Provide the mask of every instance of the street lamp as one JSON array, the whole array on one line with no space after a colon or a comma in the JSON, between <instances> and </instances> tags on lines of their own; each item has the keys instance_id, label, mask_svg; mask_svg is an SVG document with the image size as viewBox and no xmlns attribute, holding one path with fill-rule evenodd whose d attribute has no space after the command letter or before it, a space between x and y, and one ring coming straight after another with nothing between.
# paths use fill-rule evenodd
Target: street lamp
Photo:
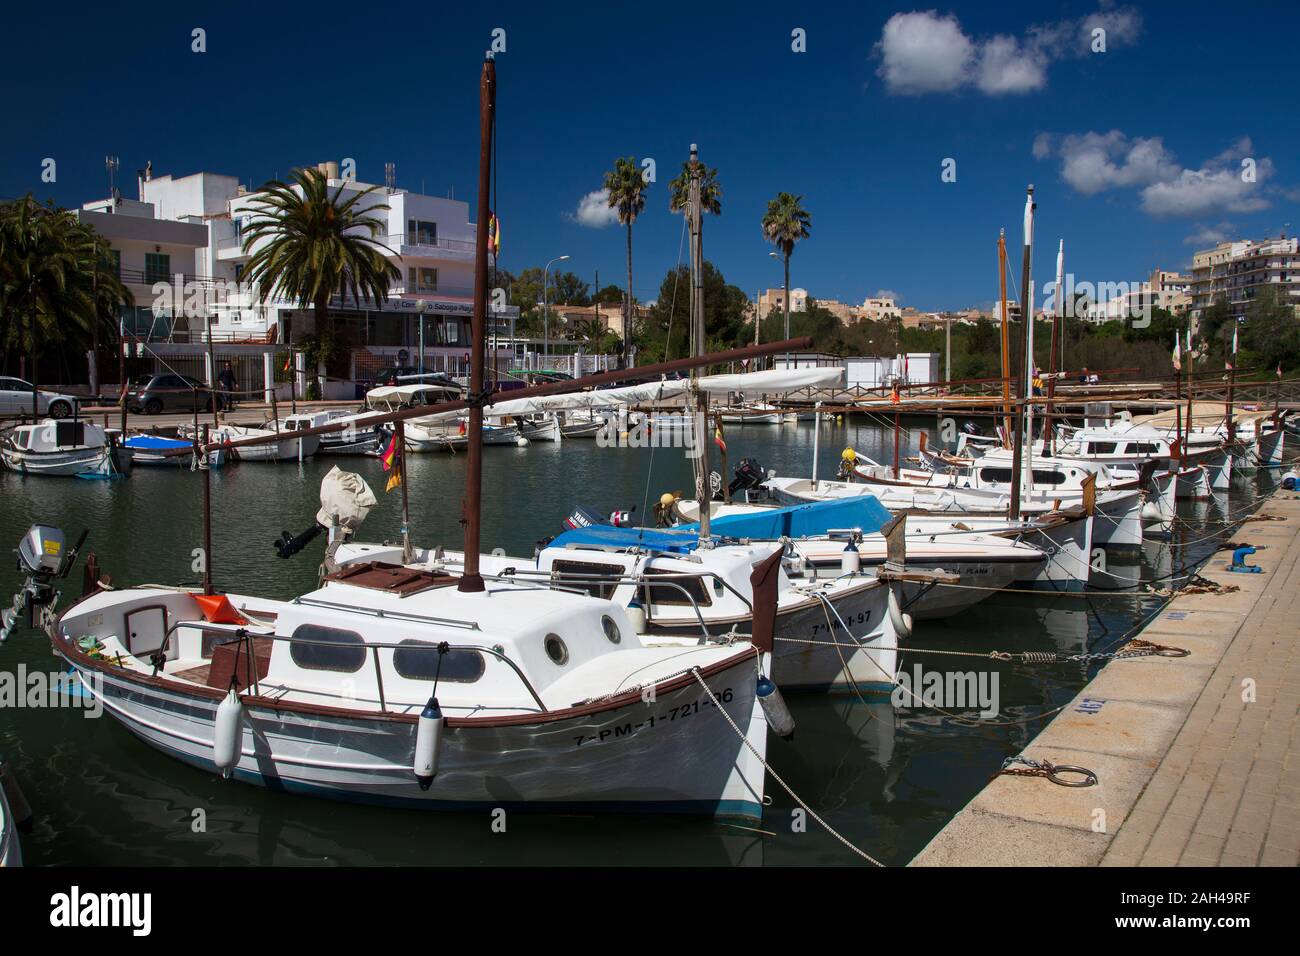
<instances>
[{"instance_id":1,"label":"street lamp","mask_svg":"<svg viewBox=\"0 0 1300 956\"><path fill-rule=\"evenodd\" d=\"M564 255L551 259L547 264L544 270L544 286L543 290L544 318L544 355L549 358L549 304L547 296L547 286L549 269L555 262L567 260L571 257L568 255Z\"/></svg>"}]
</instances>

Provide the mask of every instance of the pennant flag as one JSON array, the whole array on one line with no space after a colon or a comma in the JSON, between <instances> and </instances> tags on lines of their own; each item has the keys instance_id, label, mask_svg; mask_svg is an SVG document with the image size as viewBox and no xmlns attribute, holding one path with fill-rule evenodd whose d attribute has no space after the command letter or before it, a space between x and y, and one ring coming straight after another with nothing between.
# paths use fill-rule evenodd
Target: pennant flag
<instances>
[{"instance_id":1,"label":"pennant flag","mask_svg":"<svg viewBox=\"0 0 1300 956\"><path fill-rule=\"evenodd\" d=\"M727 447L720 427L715 427L714 441L718 448L725 454L727 451Z\"/></svg>"},{"instance_id":2,"label":"pennant flag","mask_svg":"<svg viewBox=\"0 0 1300 956\"><path fill-rule=\"evenodd\" d=\"M890 396L891 403L897 404L901 402L898 383L896 379L891 387L891 398Z\"/></svg>"},{"instance_id":3,"label":"pennant flag","mask_svg":"<svg viewBox=\"0 0 1300 956\"><path fill-rule=\"evenodd\" d=\"M292 352L286 353L286 358L285 363L282 370L286 372L290 370L292 358Z\"/></svg>"},{"instance_id":4,"label":"pennant flag","mask_svg":"<svg viewBox=\"0 0 1300 956\"><path fill-rule=\"evenodd\" d=\"M392 471L397 452L396 443L396 433L392 437L388 446L381 456L381 463L384 471Z\"/></svg>"},{"instance_id":5,"label":"pennant flag","mask_svg":"<svg viewBox=\"0 0 1300 956\"><path fill-rule=\"evenodd\" d=\"M396 487L400 486L401 482L401 474L399 470L394 470L387 482L385 489L386 493L391 491Z\"/></svg>"},{"instance_id":6,"label":"pennant flag","mask_svg":"<svg viewBox=\"0 0 1300 956\"><path fill-rule=\"evenodd\" d=\"M1172 354L1172 366L1175 371L1181 371L1181 336L1176 335L1175 345Z\"/></svg>"},{"instance_id":7,"label":"pennant flag","mask_svg":"<svg viewBox=\"0 0 1300 956\"><path fill-rule=\"evenodd\" d=\"M501 244L501 229L499 220L494 212L489 211L488 228L488 241L489 249L494 256L498 256Z\"/></svg>"}]
</instances>

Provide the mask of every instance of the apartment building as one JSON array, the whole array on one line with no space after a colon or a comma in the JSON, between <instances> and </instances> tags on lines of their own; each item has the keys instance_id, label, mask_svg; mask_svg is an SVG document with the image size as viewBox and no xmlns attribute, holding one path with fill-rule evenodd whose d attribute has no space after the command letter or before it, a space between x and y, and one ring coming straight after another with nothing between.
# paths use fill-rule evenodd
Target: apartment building
<instances>
[{"instance_id":1,"label":"apartment building","mask_svg":"<svg viewBox=\"0 0 1300 956\"><path fill-rule=\"evenodd\" d=\"M1190 286L1191 309L1195 318L1201 311L1219 301L1230 305L1234 318L1242 319L1252 303L1266 287L1276 289L1281 300L1289 302L1300 319L1300 249L1295 238L1280 237L1275 239L1230 241L1194 253Z\"/></svg>"},{"instance_id":2,"label":"apartment building","mask_svg":"<svg viewBox=\"0 0 1300 956\"><path fill-rule=\"evenodd\" d=\"M180 342L216 341L256 343L293 342L315 329L314 311L274 291L265 299L243 281L246 265L261 243L245 248L245 231L259 214L261 193L244 188L235 177L205 171L178 178L145 170L138 177L139 199L112 198L86 204L77 214L109 240L136 303L122 318L127 332L145 340ZM411 347L422 340L429 348L462 351L468 348L472 308L475 225L469 221L468 203L410 192L395 186L391 181L360 201L359 208L381 223L375 240L400 271L384 303L333 296L329 305L335 330L352 346ZM331 190L341 190L345 197L367 190L368 184L340 177L338 162L319 164ZM492 315L503 328L519 314L515 306L493 308Z\"/></svg>"},{"instance_id":3,"label":"apartment building","mask_svg":"<svg viewBox=\"0 0 1300 956\"><path fill-rule=\"evenodd\" d=\"M784 287L764 290L759 296L759 314L765 318L771 311L785 312L785 294ZM802 288L791 288L790 293L790 309L791 313L807 311L808 292Z\"/></svg>"}]
</instances>

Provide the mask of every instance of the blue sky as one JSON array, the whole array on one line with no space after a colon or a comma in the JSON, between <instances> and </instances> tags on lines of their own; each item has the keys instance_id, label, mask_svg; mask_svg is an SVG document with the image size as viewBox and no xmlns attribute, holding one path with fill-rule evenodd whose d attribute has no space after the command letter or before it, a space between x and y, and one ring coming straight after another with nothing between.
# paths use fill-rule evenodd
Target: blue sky
<instances>
[{"instance_id":1,"label":"blue sky","mask_svg":"<svg viewBox=\"0 0 1300 956\"><path fill-rule=\"evenodd\" d=\"M781 282L758 226L768 198L782 190L803 194L814 226L792 261L792 282L819 297L855 301L887 288L918 309L955 308L992 301L996 293L996 237L1000 226L1018 251L1024 186L1033 181L1039 202L1036 280L1049 279L1058 238L1066 239L1067 267L1080 281L1139 281L1155 267L1178 268L1213 237L1261 237L1300 229L1300 137L1291 75L1300 10L1287 3L1234 10L1212 3L1125 5L1049 1L950 7L768 3L677 5L570 4L436 5L226 4L209 12L25 5L7 11L1 46L6 121L0 148L0 196L35 193L71 206L107 194L104 154L120 155L122 192L133 196L135 170L151 159L156 173L224 172L256 184L297 165L354 156L361 180L382 182L384 162L393 161L402 187L470 199L477 183L477 72L494 27L506 30L506 51L499 55L499 209L504 227L503 266L516 270L568 253L568 268L603 284L625 281L623 228L583 224L576 212L617 155L655 158L658 176L634 236L637 296L652 299L666 270L677 262L682 218L667 212L667 185L695 141L724 184L723 215L705 223L706 256L748 292ZM57 183L41 183L41 161L57 159ZM1106 52L1090 52L1091 30L1106 29ZM194 27L206 30L207 53L190 51ZM940 181L946 158L956 160L956 182ZM794 29L806 31L806 52L791 51ZM1254 162L1255 182L1241 181L1243 157Z\"/></svg>"}]
</instances>

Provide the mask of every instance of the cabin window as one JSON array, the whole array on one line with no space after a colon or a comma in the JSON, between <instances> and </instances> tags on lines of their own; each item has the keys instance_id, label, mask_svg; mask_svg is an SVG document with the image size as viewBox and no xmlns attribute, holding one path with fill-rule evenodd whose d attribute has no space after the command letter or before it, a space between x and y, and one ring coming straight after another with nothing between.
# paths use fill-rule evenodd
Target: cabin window
<instances>
[{"instance_id":1,"label":"cabin window","mask_svg":"<svg viewBox=\"0 0 1300 956\"><path fill-rule=\"evenodd\" d=\"M295 664L303 669L355 673L361 669L366 660L366 646L360 634L350 631L308 624L304 624L294 630L291 641L291 657Z\"/></svg>"},{"instance_id":2,"label":"cabin window","mask_svg":"<svg viewBox=\"0 0 1300 956\"><path fill-rule=\"evenodd\" d=\"M402 640L393 655L394 668L401 677L412 680L429 681L472 683L480 679L485 671L485 662L482 654L474 650L448 650L446 654L438 655L437 644L415 640Z\"/></svg>"},{"instance_id":3,"label":"cabin window","mask_svg":"<svg viewBox=\"0 0 1300 956\"><path fill-rule=\"evenodd\" d=\"M1156 454L1160 451L1158 444L1150 442L1132 442L1127 447L1127 454L1139 454L1143 455Z\"/></svg>"},{"instance_id":4,"label":"cabin window","mask_svg":"<svg viewBox=\"0 0 1300 956\"><path fill-rule=\"evenodd\" d=\"M1088 449L1089 454L1114 454L1118 443L1113 442L1097 442L1089 442Z\"/></svg>"},{"instance_id":5,"label":"cabin window","mask_svg":"<svg viewBox=\"0 0 1300 956\"><path fill-rule=\"evenodd\" d=\"M693 603L701 607L711 606L712 598L702 576L682 576L673 578L673 584L644 585L645 598L649 603L690 607ZM647 576L662 575L675 575L681 573L664 569L647 568L645 572Z\"/></svg>"},{"instance_id":6,"label":"cabin window","mask_svg":"<svg viewBox=\"0 0 1300 956\"><path fill-rule=\"evenodd\" d=\"M1012 481L1013 473L1011 468L1001 468L987 467L981 469L980 474L982 480L991 483L1007 483ZM1064 483L1066 479L1062 473L1056 471L1040 470L1035 469L1032 474L1034 483L1042 485L1059 485Z\"/></svg>"},{"instance_id":7,"label":"cabin window","mask_svg":"<svg viewBox=\"0 0 1300 956\"><path fill-rule=\"evenodd\" d=\"M552 563L552 579L567 586L583 590L592 596L604 599L610 599L618 586L618 581L594 581L589 579L593 577L616 578L624 573L622 566L602 563L565 560Z\"/></svg>"},{"instance_id":8,"label":"cabin window","mask_svg":"<svg viewBox=\"0 0 1300 956\"><path fill-rule=\"evenodd\" d=\"M601 619L602 627L607 638L612 644L617 644L621 642L621 632L616 622L609 615L604 615Z\"/></svg>"},{"instance_id":9,"label":"cabin window","mask_svg":"<svg viewBox=\"0 0 1300 956\"><path fill-rule=\"evenodd\" d=\"M561 666L567 663L569 655L566 644L558 635L552 633L547 635L544 642L544 646L548 657L556 664Z\"/></svg>"},{"instance_id":10,"label":"cabin window","mask_svg":"<svg viewBox=\"0 0 1300 956\"><path fill-rule=\"evenodd\" d=\"M55 426L56 432L55 437L56 443L60 448L85 445L85 423L81 421L57 421Z\"/></svg>"}]
</instances>

